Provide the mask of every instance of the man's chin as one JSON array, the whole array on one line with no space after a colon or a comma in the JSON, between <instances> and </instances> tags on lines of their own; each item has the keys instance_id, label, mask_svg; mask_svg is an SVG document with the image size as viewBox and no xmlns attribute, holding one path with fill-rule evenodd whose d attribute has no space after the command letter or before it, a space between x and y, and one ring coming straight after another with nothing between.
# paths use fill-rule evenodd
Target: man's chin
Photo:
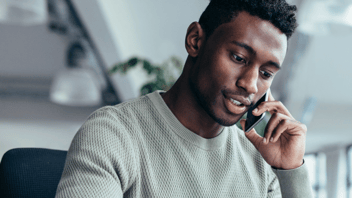
<instances>
[{"instance_id":1,"label":"man's chin","mask_svg":"<svg viewBox=\"0 0 352 198\"><path fill-rule=\"evenodd\" d=\"M224 126L231 126L237 123L238 122L240 118L238 119L233 120L232 118L232 120L219 118L213 118L219 125Z\"/></svg>"}]
</instances>

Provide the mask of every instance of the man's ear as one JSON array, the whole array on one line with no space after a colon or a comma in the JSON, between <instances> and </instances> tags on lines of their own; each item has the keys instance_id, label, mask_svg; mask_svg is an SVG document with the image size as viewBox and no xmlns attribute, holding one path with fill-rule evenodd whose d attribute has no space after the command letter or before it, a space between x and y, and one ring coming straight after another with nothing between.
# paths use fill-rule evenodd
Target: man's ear
<instances>
[{"instance_id":1,"label":"man's ear","mask_svg":"<svg viewBox=\"0 0 352 198\"><path fill-rule=\"evenodd\" d=\"M200 49L202 45L205 41L205 33L202 28L200 24L197 22L193 22L188 28L187 32L186 37L185 43L186 49L188 53L191 57L197 57L199 53Z\"/></svg>"}]
</instances>

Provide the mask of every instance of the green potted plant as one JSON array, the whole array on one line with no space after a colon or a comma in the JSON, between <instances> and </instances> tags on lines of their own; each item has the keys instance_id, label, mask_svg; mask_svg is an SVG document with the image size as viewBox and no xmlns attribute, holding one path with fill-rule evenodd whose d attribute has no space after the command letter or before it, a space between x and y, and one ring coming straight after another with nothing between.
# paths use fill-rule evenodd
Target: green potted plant
<instances>
[{"instance_id":1,"label":"green potted plant","mask_svg":"<svg viewBox=\"0 0 352 198\"><path fill-rule=\"evenodd\" d=\"M141 66L148 76L152 79L144 84L140 90L140 94L143 95L150 93L156 90L163 90L168 91L176 81L179 75L181 74L183 66L182 62L179 57L172 56L160 65L153 64L146 59L138 57L133 57L128 60L127 61L115 64L109 71L110 74L113 74L117 72L124 74L126 74L129 70L138 66Z\"/></svg>"}]
</instances>

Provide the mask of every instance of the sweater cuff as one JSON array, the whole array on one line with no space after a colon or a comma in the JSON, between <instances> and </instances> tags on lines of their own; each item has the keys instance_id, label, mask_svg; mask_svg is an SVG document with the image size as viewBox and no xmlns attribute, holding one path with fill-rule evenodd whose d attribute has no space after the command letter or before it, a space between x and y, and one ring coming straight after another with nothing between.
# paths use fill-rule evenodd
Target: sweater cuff
<instances>
[{"instance_id":1,"label":"sweater cuff","mask_svg":"<svg viewBox=\"0 0 352 198\"><path fill-rule=\"evenodd\" d=\"M292 198L308 198L312 197L313 198L312 188L310 182L307 166L306 166L304 162L301 166L295 169L287 170L283 170L272 168L273 172L275 173L278 178L282 195L283 198L289 197Z\"/></svg>"}]
</instances>

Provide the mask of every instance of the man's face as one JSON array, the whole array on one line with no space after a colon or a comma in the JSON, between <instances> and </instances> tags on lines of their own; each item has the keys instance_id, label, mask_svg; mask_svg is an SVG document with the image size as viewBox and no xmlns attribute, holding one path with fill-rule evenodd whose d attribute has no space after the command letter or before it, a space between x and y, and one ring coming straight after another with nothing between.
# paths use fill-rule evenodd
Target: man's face
<instances>
[{"instance_id":1,"label":"man's face","mask_svg":"<svg viewBox=\"0 0 352 198\"><path fill-rule=\"evenodd\" d=\"M277 28L269 22L251 15L246 12L240 12L236 18L230 22L220 25L208 38L201 47L195 64L192 68L190 81L191 87L202 107L216 122L224 126L229 126L235 124L251 106L263 96L270 86L275 75L279 70L285 56L287 47L287 37Z\"/></svg>"}]
</instances>

